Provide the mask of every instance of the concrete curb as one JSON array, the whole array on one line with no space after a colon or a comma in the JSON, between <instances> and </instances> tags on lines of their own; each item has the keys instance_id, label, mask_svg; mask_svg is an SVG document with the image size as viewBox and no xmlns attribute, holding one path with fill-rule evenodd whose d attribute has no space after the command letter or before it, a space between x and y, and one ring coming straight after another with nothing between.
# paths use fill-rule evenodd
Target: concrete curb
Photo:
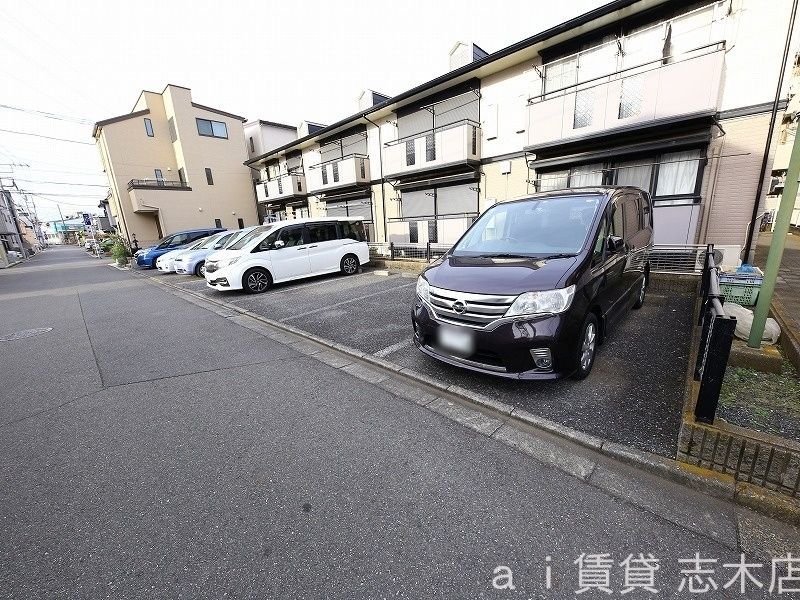
<instances>
[{"instance_id":1,"label":"concrete curb","mask_svg":"<svg viewBox=\"0 0 800 600\"><path fill-rule=\"evenodd\" d=\"M447 385L426 375L310 333L291 325L276 321L229 303L212 299L202 294L133 271L138 276L147 278L157 284L177 290L182 294L239 314L246 315L274 328L320 346L340 352L352 358L430 389L436 395L453 398L497 420L500 425L496 430L517 424L529 427L598 453L610 459L622 462L714 497L729 501L784 521L800 525L800 503L766 489L735 481L732 476L684 463L588 434L455 385ZM371 369L353 363L341 368L356 376L369 377ZM387 378L380 377L366 380L378 384Z\"/></svg>"}]
</instances>

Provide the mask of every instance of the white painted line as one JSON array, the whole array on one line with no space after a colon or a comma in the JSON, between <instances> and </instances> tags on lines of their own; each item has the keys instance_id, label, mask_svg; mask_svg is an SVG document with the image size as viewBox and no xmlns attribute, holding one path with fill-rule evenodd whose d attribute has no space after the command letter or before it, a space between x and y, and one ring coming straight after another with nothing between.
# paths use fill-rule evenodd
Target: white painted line
<instances>
[{"instance_id":1,"label":"white painted line","mask_svg":"<svg viewBox=\"0 0 800 600\"><path fill-rule=\"evenodd\" d=\"M417 282L391 287L391 289L381 290L370 294L366 294L347 300L325 306L309 311L284 318L279 320L282 322L318 313L323 311L367 298L393 292L399 289L415 286Z\"/></svg>"},{"instance_id":2,"label":"white painted line","mask_svg":"<svg viewBox=\"0 0 800 600\"><path fill-rule=\"evenodd\" d=\"M394 344L372 354L376 357L382 358L387 356L412 344L412 340L410 337L406 339Z\"/></svg>"}]
</instances>

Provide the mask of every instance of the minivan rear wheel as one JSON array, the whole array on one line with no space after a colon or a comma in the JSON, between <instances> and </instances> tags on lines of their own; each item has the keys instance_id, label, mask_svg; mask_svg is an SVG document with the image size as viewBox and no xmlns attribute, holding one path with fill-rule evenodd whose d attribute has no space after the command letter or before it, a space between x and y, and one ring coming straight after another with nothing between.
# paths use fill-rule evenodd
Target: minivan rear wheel
<instances>
[{"instance_id":1,"label":"minivan rear wheel","mask_svg":"<svg viewBox=\"0 0 800 600\"><path fill-rule=\"evenodd\" d=\"M647 284L647 278L645 274L642 278L640 286L637 291L637 298L632 308L635 310L639 309L643 306L645 299Z\"/></svg>"},{"instance_id":2,"label":"minivan rear wheel","mask_svg":"<svg viewBox=\"0 0 800 600\"><path fill-rule=\"evenodd\" d=\"M272 283L272 280L269 272L261 268L252 268L244 273L242 282L244 290L251 294L262 293L268 290Z\"/></svg>"},{"instance_id":3,"label":"minivan rear wheel","mask_svg":"<svg viewBox=\"0 0 800 600\"><path fill-rule=\"evenodd\" d=\"M346 254L342 259L340 265L341 272L347 275L352 275L358 272L359 266L359 261L357 257L353 254Z\"/></svg>"},{"instance_id":4,"label":"minivan rear wheel","mask_svg":"<svg viewBox=\"0 0 800 600\"><path fill-rule=\"evenodd\" d=\"M576 360L577 358L577 369L573 375L573 378L579 380L586 378L591 371L595 358L596 350L599 339L599 326L597 318L594 313L588 313L583 323L580 336L577 345Z\"/></svg>"}]
</instances>

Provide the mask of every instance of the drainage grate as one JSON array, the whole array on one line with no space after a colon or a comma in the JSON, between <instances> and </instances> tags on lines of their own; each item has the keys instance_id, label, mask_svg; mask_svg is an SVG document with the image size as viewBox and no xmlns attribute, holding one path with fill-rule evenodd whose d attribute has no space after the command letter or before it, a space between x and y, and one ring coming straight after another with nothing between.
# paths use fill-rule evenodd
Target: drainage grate
<instances>
[{"instance_id":1,"label":"drainage grate","mask_svg":"<svg viewBox=\"0 0 800 600\"><path fill-rule=\"evenodd\" d=\"M37 328L19 331L11 334L0 336L0 342L7 342L31 337L43 334L48 332L52 330L52 327L47 327L43 328Z\"/></svg>"}]
</instances>

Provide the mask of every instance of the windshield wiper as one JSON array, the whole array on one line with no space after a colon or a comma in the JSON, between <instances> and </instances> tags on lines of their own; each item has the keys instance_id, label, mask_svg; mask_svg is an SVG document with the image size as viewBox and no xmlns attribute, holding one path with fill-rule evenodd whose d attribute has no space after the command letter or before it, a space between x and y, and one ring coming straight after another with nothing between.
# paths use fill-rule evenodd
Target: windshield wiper
<instances>
[{"instance_id":1,"label":"windshield wiper","mask_svg":"<svg viewBox=\"0 0 800 600\"><path fill-rule=\"evenodd\" d=\"M491 254L487 254L479 255L478 258L523 258L527 259L532 258L531 256L515 254L511 253L495 253Z\"/></svg>"},{"instance_id":2,"label":"windshield wiper","mask_svg":"<svg viewBox=\"0 0 800 600\"><path fill-rule=\"evenodd\" d=\"M558 254L554 254L541 257L536 257L540 260L543 260L563 258L571 258L576 256L576 254L568 253L560 253Z\"/></svg>"}]
</instances>

